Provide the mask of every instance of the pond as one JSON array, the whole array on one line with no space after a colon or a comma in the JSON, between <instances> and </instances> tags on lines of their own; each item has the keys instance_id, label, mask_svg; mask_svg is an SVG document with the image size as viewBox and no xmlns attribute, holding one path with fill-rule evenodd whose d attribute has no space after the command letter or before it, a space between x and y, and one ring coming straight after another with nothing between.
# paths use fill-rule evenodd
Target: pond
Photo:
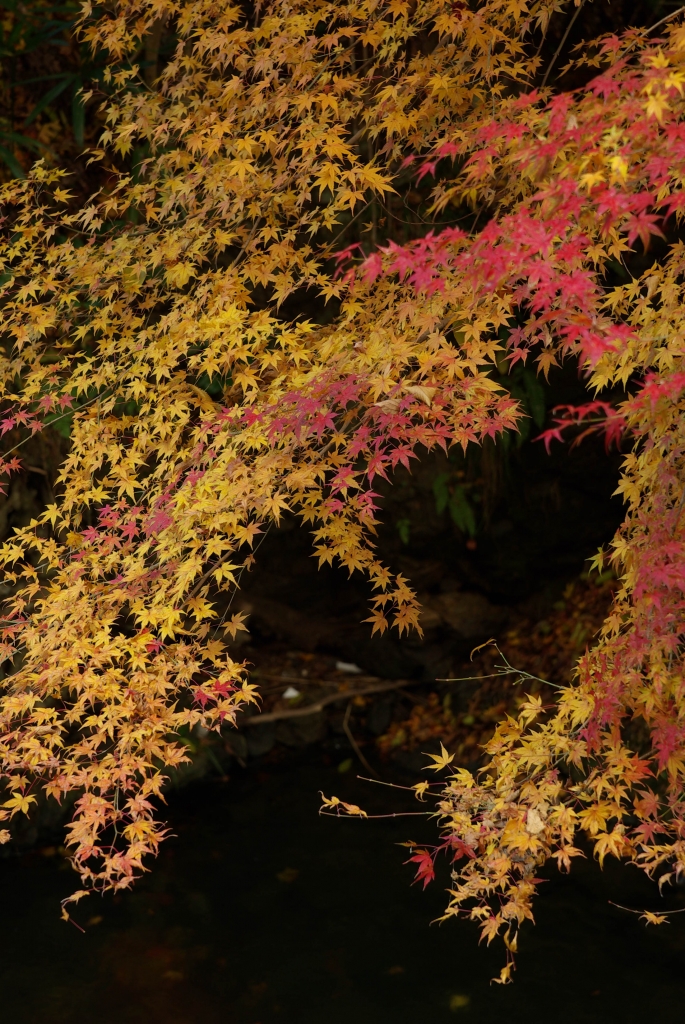
<instances>
[{"instance_id":1,"label":"pond","mask_svg":"<svg viewBox=\"0 0 685 1024\"><path fill-rule=\"evenodd\" d=\"M537 926L524 929L514 986L490 985L503 961L503 948L478 946L476 928L467 922L432 923L444 906L444 892L437 882L424 891L414 885L402 840L433 838L432 825L419 817L361 821L318 817L319 789L353 800L376 812L410 809L403 794L341 775L320 748L232 772L231 780L204 780L170 796L167 816L173 831L151 873L130 893L83 901L75 914L85 933L59 919L59 900L76 887L76 879L56 847L43 847L0 864L3 924L0 942L4 1019L17 1024L383 1024L429 1024L551 1021L556 1024L656 1020L681 1024L685 1002L685 915L660 928L648 928L608 900L636 908L684 905L681 889L660 901L655 889L633 869L580 863L569 878L550 873L536 907Z\"/></svg>"}]
</instances>

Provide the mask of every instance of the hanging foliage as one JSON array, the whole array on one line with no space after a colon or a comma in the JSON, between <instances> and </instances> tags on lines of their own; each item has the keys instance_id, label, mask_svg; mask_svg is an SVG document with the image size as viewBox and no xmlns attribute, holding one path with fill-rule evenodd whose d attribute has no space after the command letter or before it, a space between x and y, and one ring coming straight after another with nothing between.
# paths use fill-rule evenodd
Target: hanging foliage
<instances>
[{"instance_id":1,"label":"hanging foliage","mask_svg":"<svg viewBox=\"0 0 685 1024\"><path fill-rule=\"evenodd\" d=\"M674 20L663 39L636 33L606 40L583 56L600 74L574 94L534 90L538 41L560 4L553 0L273 2L250 9L202 0L83 7L81 36L109 61L104 131L92 154L103 190L77 203L62 172L43 163L2 187L2 431L9 440L1 469L16 472L24 439L45 428L68 430L70 441L54 504L0 550L9 596L2 634L7 674L0 703L0 751L5 819L29 810L39 794L77 798L68 834L76 867L89 887L127 887L165 834L153 811L168 769L185 758L180 728L218 728L257 694L225 644L243 625L229 601L263 531L289 509L311 527L318 559L365 572L371 584L371 627L417 628L419 606L408 581L381 564L374 551L376 480L428 448L467 445L518 427L523 410L502 383L501 368L528 362L544 374L563 359L577 359L591 393L620 383L631 396L605 420L628 446L620 488L629 512L609 555L623 581L598 645L581 660L577 679L544 717L533 699L487 745L492 764L482 784L460 771L448 781L441 805L449 850L467 856L448 911L480 918L488 938L504 929L513 949L517 924L528 915L538 864L552 856L569 866L578 829L591 836L598 856L629 856L650 870L682 871L683 605L682 246L677 236L685 180L684 31ZM432 228L415 240L378 242L378 213L407 187L428 188L431 179ZM171 56L153 86L133 60L163 30ZM370 224L372 252L344 239L357 218ZM633 272L633 249L654 244L659 256ZM296 316L306 301L326 303L322 316Z\"/></svg>"},{"instance_id":2,"label":"hanging foliage","mask_svg":"<svg viewBox=\"0 0 685 1024\"><path fill-rule=\"evenodd\" d=\"M580 659L574 684L562 690L553 709L531 696L517 718L504 721L485 748L488 759L482 782L461 768L452 774L439 802L444 844L455 863L453 895L445 916L465 913L478 922L487 941L503 932L510 956L499 980L510 980L519 924L529 917L540 865L553 857L564 870L582 853L576 844L579 834L588 838L601 865L608 855L633 861L663 886L685 872L683 778L685 771L685 713L683 673L685 496L683 406L683 247L678 235L683 200L685 137L682 97L685 30L677 26L666 39L646 46L637 38L605 39L600 51L609 66L583 91L546 100L534 92L508 102L493 122L467 141L456 131L437 148L429 166L445 153L466 158L458 181L436 189L438 205L456 196L497 203L497 214L481 232L460 239L447 255L419 251L409 273L418 286L436 290L449 307L468 311L465 321L501 302L511 316L506 352L511 364L533 358L542 372L570 353L579 358L592 394L619 384L631 394L616 410L599 400L564 412L544 437L548 443L568 426L605 429L610 440L623 435L628 449L619 486L628 514L608 552L596 556L597 568L609 559L621 582L597 645ZM404 254L391 249L375 263L379 274L403 273ZM637 242L644 251L642 272L624 272ZM656 237L658 257L646 256Z\"/></svg>"}]
</instances>

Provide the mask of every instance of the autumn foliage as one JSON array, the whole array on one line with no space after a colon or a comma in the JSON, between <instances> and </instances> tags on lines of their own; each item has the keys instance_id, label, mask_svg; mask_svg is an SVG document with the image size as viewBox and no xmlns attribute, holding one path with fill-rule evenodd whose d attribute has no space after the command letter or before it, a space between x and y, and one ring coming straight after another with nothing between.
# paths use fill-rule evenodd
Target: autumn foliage
<instances>
[{"instance_id":1,"label":"autumn foliage","mask_svg":"<svg viewBox=\"0 0 685 1024\"><path fill-rule=\"evenodd\" d=\"M143 1L84 7L80 33L109 63L101 140L89 157L105 184L86 199L73 195L63 172L42 162L2 186L2 431L9 439L1 469L16 472L25 437L67 423L71 440L54 502L37 521L15 533L0 551L10 595L2 628L6 676L0 708L4 819L29 810L40 791L57 799L77 795L67 840L86 886L128 886L165 834L153 810L168 769L183 760L182 727L218 728L257 694L224 642L243 625L221 592L234 590L264 529L289 509L311 527L318 559L368 574L373 630L416 628L419 608L409 582L380 563L374 551L376 480L430 448L474 444L517 427L523 410L496 378L498 368L528 361L544 374L563 360L577 360L593 404L604 389L623 388L626 400L561 414L548 440L591 414L623 440L626 519L606 554L621 581L600 638L551 710L531 698L488 744L489 769L480 781L460 769L448 780L440 804L445 843L455 859L454 891L446 914L470 913L489 938L503 932L510 947L530 908L539 866L551 857L568 869L584 833L599 857L628 857L663 882L685 871L685 681L682 650L685 605L683 247L678 234L685 200L685 30L675 18L656 33L606 38L579 56L590 84L572 93L533 88L539 41L557 0L454 2L450 0L276 0L246 9L216 0ZM431 189L433 224L420 239L346 246L345 228L411 181ZM151 89L129 59L161 19L176 48ZM319 319L295 315L304 295L327 302ZM634 256L651 247L657 254L635 270Z\"/></svg>"}]
</instances>

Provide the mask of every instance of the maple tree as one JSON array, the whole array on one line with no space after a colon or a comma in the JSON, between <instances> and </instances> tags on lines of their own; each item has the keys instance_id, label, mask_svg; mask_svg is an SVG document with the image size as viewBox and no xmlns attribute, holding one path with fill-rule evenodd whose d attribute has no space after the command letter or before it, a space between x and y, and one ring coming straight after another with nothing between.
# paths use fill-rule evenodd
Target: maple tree
<instances>
[{"instance_id":1,"label":"maple tree","mask_svg":"<svg viewBox=\"0 0 685 1024\"><path fill-rule=\"evenodd\" d=\"M601 864L607 855L633 860L662 886L683 873L683 583L682 508L683 504L682 351L678 315L682 284L682 243L668 221L678 224L682 200L682 27L673 27L667 39L644 47L640 38L606 39L601 45L610 65L581 92L548 100L534 94L516 98L496 122L481 129L475 151L466 154L457 135L447 139L436 153L463 152L469 157L459 180L436 197L439 204L456 188L497 199L500 212L476 237L465 238L439 263L429 255L420 268L456 306L507 311L515 322L506 343L511 363L533 356L544 373L563 353L578 353L592 391L628 384L631 395L615 409L597 400L566 413L544 436L548 443L566 428L600 413L609 436L631 441L619 487L629 511L609 554L621 583L597 644L579 661L575 685L564 688L548 716L539 697L524 702L517 718L508 717L485 746L488 772L481 783L462 768L453 773L439 804L445 832L442 847L467 864L457 869L447 916L464 912L477 921L488 941L501 932L513 954L519 923L530 917L539 866L552 857L565 869L583 852L574 844L579 833L588 837ZM647 251L653 235L668 243L648 268L619 284L611 262L622 260L638 238ZM510 958L499 980L509 981L513 962Z\"/></svg>"},{"instance_id":2,"label":"maple tree","mask_svg":"<svg viewBox=\"0 0 685 1024\"><path fill-rule=\"evenodd\" d=\"M186 757L179 729L219 728L258 695L225 643L244 625L227 598L253 560L255 540L288 509L312 527L318 559L368 574L373 630L417 628L419 607L408 580L391 572L374 554L376 480L435 446L467 445L517 429L523 410L501 382L500 370L529 360L543 375L562 360L577 359L591 396L588 407L560 415L547 440L597 413L628 448L620 485L628 513L608 555L622 580L600 638L549 712L532 697L487 745L490 766L480 782L460 769L447 781L440 804L447 849L463 859L447 914L469 913L489 937L504 931L510 949L529 908L539 864L552 857L568 868L579 830L590 837L597 855L632 858L663 881L683 872L684 685L681 644L683 608L682 244L678 237L685 177L685 31L677 18L665 21L662 36L635 31L602 40L578 58L596 76L574 93L531 88L540 65L537 41L562 5L557 0L275 1L250 10L213 0L143 1L83 7L80 38L108 59L103 131L89 157L103 183L90 197L72 195L63 171L40 161L25 176L2 184L2 432L9 440L0 468L16 473L23 442L38 431L68 425L70 440L54 504L2 546L0 557L11 593L1 630L7 672L0 704L0 753L5 819L30 810L39 795L77 799L67 838L87 887L127 887L165 835L154 810L168 770ZM431 189L433 227L417 240L378 242L377 213L408 180ZM134 54L162 27L176 42L154 83L139 73ZM372 218L372 252L345 242L344 233L361 214ZM319 321L288 313L310 293L328 303ZM624 270L636 245L660 247L645 269ZM629 395L618 407L597 404L596 392L619 384ZM430 875L424 850L417 863L425 881Z\"/></svg>"}]
</instances>

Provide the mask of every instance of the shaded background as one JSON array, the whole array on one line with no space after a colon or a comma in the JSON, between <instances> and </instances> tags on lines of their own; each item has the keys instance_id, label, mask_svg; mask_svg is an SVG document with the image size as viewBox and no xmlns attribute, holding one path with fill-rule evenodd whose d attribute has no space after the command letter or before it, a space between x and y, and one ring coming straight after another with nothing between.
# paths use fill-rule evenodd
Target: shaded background
<instances>
[{"instance_id":1,"label":"shaded background","mask_svg":"<svg viewBox=\"0 0 685 1024\"><path fill-rule=\"evenodd\" d=\"M318 748L307 755L287 755L232 774L231 782L206 781L172 797L168 814L174 830L151 874L131 893L85 900L74 913L86 934L60 921L58 900L72 892L76 879L54 847L38 847L25 857L0 864L1 937L0 964L4 1019L19 1024L275 1024L409 1024L529 1022L633 1024L644 1021L680 1024L685 1003L685 919L676 915L670 925L647 929L637 918L608 904L609 898L628 907L675 908L684 905L680 889L660 901L655 889L634 869L578 863L569 878L550 871L536 906L537 927L524 925L515 984L504 988L489 983L503 963L503 946L478 947L476 927L464 921L430 925L446 904L439 880L424 892L409 885L413 873L398 842L434 836L423 818L359 821L317 817L318 789L360 801L369 811L416 810L399 792L340 776L331 763L331 752Z\"/></svg>"},{"instance_id":2,"label":"shaded background","mask_svg":"<svg viewBox=\"0 0 685 1024\"><path fill-rule=\"evenodd\" d=\"M515 985L505 988L489 984L503 963L502 946L478 947L476 927L462 921L430 926L444 908L447 870L424 892L414 885L402 840L435 841L434 825L419 817L350 822L317 817L320 788L378 813L417 808L398 792L356 781L354 770L338 771L352 752L341 729L333 727L292 744L255 745L216 764L202 761L202 779L170 794L168 816L172 833L151 873L132 892L84 901L74 915L86 932L59 920L59 902L77 886L51 819L26 832L16 854L2 848L0 962L5 1018L17 1024L81 1024L119 1022L154 1024L349 1024L431 1024L462 1019L473 1022L681 1022L685 1003L685 916L656 930L608 901L639 909L678 909L685 903L680 889L661 898L633 868L579 862L568 879L550 871L536 906L537 928L524 926ZM249 611L252 649L287 653L289 648L352 661L380 677L402 676L426 682L459 666L474 643L522 618L540 628L595 549L609 540L623 514L615 489L620 458L591 441L572 451L556 448L550 457L532 439L556 403L578 401L583 392L574 367L568 367L543 388L522 375L516 384L532 423L529 439L447 460L437 455L396 476L393 489L383 488L384 522L379 539L381 555L412 580L432 617L426 620L426 641L370 638L363 619L369 591L363 581L329 568L317 573L308 534L290 520L265 538L254 573L244 579L240 600ZM70 168L72 188L79 196L106 183L93 179L80 152L98 135L97 100L83 108L77 92L86 82L102 82L102 62L68 39L77 5L5 1L0 50L0 175L17 174L41 154ZM0 508L0 538L38 514L53 497L54 479L68 445L68 429L39 436L24 447L25 463ZM561 71L574 44L599 32L653 22L679 6L657 0L605 0L584 6L556 66ZM421 765L422 745L379 764L383 777L411 785ZM162 33L139 54L148 80L160 68L174 41ZM564 35L570 12L553 19L542 53L549 59ZM447 612L463 598L475 609L467 636ZM416 223L420 232L423 196L414 189ZM409 714L400 701L393 714ZM559 79L560 88L580 81Z\"/></svg>"}]
</instances>

